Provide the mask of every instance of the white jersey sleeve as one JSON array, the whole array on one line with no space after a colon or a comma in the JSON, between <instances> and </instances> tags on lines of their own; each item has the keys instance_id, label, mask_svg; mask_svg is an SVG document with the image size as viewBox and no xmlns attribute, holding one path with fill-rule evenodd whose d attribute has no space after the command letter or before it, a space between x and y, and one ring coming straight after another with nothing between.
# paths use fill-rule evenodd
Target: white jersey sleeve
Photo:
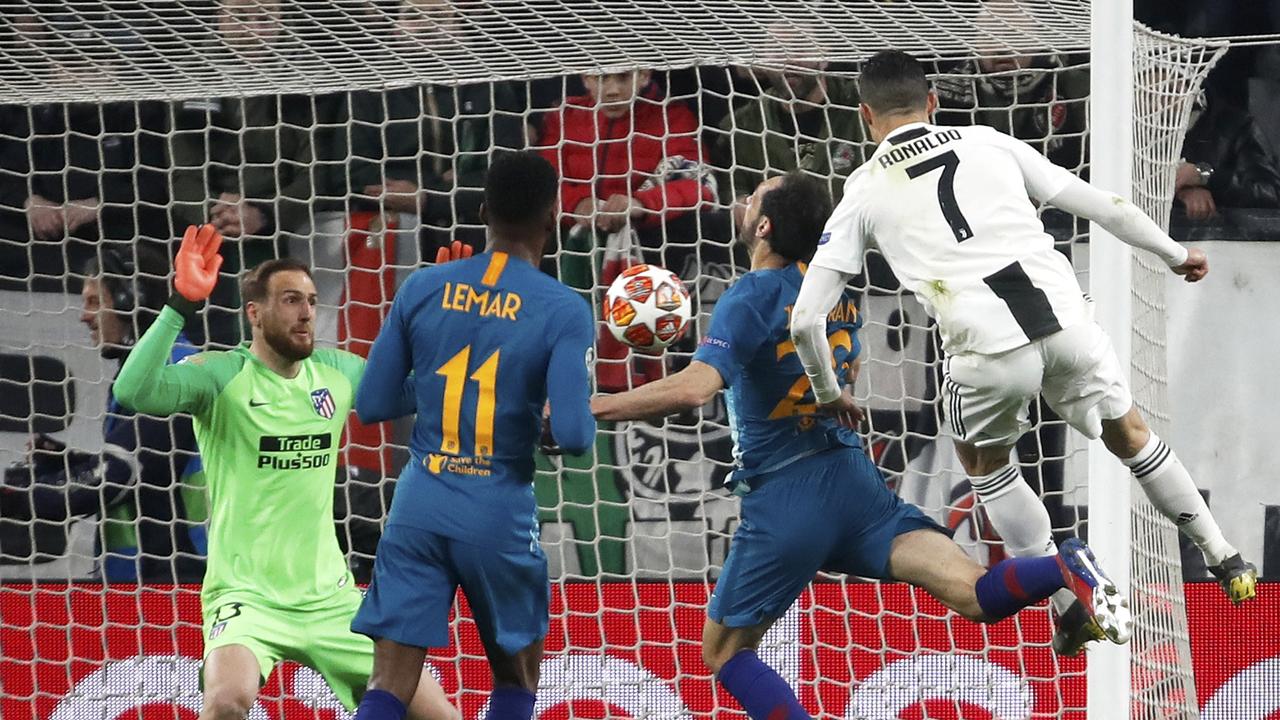
<instances>
[{"instance_id":1,"label":"white jersey sleeve","mask_svg":"<svg viewBox=\"0 0 1280 720\"><path fill-rule=\"evenodd\" d=\"M862 270L863 256L868 243L866 222L859 201L863 197L858 187L860 178L864 176L865 170L860 168L846 181L843 197L826 223L814 256L810 264L831 269L852 276L859 274Z\"/></svg>"}]
</instances>

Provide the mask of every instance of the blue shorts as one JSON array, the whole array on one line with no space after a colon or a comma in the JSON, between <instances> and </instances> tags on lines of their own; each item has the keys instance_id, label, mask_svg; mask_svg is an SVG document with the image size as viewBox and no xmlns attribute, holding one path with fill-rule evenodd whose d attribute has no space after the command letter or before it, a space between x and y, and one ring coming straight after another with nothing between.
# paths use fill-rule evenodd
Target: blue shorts
<instances>
[{"instance_id":1,"label":"blue shorts","mask_svg":"<svg viewBox=\"0 0 1280 720\"><path fill-rule=\"evenodd\" d=\"M889 490L880 472L860 448L834 449L803 459L771 475L742 498L741 519L707 610L709 618L729 627L750 627L782 616L820 569L863 577L887 580L889 556L893 540L899 535L924 528L946 532L914 506L904 502Z\"/></svg>"},{"instance_id":2,"label":"blue shorts","mask_svg":"<svg viewBox=\"0 0 1280 720\"><path fill-rule=\"evenodd\" d=\"M387 525L376 552L373 580L351 625L352 631L378 639L388 639L404 645L422 648L444 647L449 644L448 618L458 586L464 591L482 641L488 646L495 646L510 655L545 637L548 630L549 586L546 556L538 544L515 551L503 551L482 547L402 524Z\"/></svg>"}]
</instances>

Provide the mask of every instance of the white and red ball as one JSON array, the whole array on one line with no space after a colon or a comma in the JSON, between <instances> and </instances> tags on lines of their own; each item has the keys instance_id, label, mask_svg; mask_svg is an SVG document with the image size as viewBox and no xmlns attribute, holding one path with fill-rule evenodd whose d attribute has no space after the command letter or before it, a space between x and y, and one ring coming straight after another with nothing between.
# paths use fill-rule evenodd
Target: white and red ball
<instances>
[{"instance_id":1,"label":"white and red ball","mask_svg":"<svg viewBox=\"0 0 1280 720\"><path fill-rule=\"evenodd\" d=\"M681 337L690 324L692 302L689 292L678 276L666 269L655 265L642 264L629 267L615 279L605 295L603 312L609 329L620 342L645 353L659 353Z\"/></svg>"}]
</instances>

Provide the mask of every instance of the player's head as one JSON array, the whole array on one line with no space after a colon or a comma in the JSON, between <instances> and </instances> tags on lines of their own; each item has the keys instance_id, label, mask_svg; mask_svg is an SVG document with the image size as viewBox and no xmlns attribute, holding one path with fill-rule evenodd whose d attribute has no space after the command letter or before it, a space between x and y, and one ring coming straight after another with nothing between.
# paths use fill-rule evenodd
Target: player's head
<instances>
[{"instance_id":1,"label":"player's head","mask_svg":"<svg viewBox=\"0 0 1280 720\"><path fill-rule=\"evenodd\" d=\"M789 261L807 261L812 258L824 226L832 210L832 204L829 191L823 183L809 175L798 171L766 180L758 185L751 197L743 219L742 240L753 253L761 242L766 243L771 251Z\"/></svg>"},{"instance_id":2,"label":"player's head","mask_svg":"<svg viewBox=\"0 0 1280 720\"><path fill-rule=\"evenodd\" d=\"M530 151L500 153L490 165L486 176L481 216L494 238L520 242L544 242L549 233L555 231L558 187L558 177L554 168L544 157Z\"/></svg>"},{"instance_id":3,"label":"player's head","mask_svg":"<svg viewBox=\"0 0 1280 720\"><path fill-rule=\"evenodd\" d=\"M632 69L623 71L598 74L585 74L581 77L588 94L596 104L601 114L608 118L618 118L628 113L635 98L650 82L652 75L649 69Z\"/></svg>"},{"instance_id":4,"label":"player's head","mask_svg":"<svg viewBox=\"0 0 1280 720\"><path fill-rule=\"evenodd\" d=\"M252 330L254 341L262 340L280 356L292 363L309 357L314 348L314 332L317 292L308 266L292 257L264 261L246 273L241 282L241 293Z\"/></svg>"},{"instance_id":5,"label":"player's head","mask_svg":"<svg viewBox=\"0 0 1280 720\"><path fill-rule=\"evenodd\" d=\"M120 244L100 246L98 256L89 260L83 269L81 322L88 327L93 345L99 348L102 356L108 358L122 357L140 334L145 331L167 299L168 258L157 249L141 245Z\"/></svg>"},{"instance_id":6,"label":"player's head","mask_svg":"<svg viewBox=\"0 0 1280 720\"><path fill-rule=\"evenodd\" d=\"M874 141L879 142L894 128L906 121L921 119L926 120L936 107L936 96L930 91L924 68L914 57L897 50L885 50L875 54L863 65L859 81L861 102L860 111L869 128Z\"/></svg>"}]
</instances>

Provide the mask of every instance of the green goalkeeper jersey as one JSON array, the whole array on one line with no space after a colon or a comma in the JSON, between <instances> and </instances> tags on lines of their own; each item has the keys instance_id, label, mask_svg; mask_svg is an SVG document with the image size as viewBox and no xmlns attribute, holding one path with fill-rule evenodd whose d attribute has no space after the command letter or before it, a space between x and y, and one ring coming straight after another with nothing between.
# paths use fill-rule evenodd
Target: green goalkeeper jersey
<instances>
[{"instance_id":1,"label":"green goalkeeper jersey","mask_svg":"<svg viewBox=\"0 0 1280 720\"><path fill-rule=\"evenodd\" d=\"M283 377L266 366L244 346L189 356L178 364L166 365L172 346L183 325L182 314L167 306L129 354L113 387L121 404L147 414L191 413L204 465L211 505L207 565L201 599L206 608L226 602L256 602L286 609L322 605L353 581L335 535L333 501L340 438L365 366L363 358L340 350L316 349L293 378Z\"/></svg>"}]
</instances>

